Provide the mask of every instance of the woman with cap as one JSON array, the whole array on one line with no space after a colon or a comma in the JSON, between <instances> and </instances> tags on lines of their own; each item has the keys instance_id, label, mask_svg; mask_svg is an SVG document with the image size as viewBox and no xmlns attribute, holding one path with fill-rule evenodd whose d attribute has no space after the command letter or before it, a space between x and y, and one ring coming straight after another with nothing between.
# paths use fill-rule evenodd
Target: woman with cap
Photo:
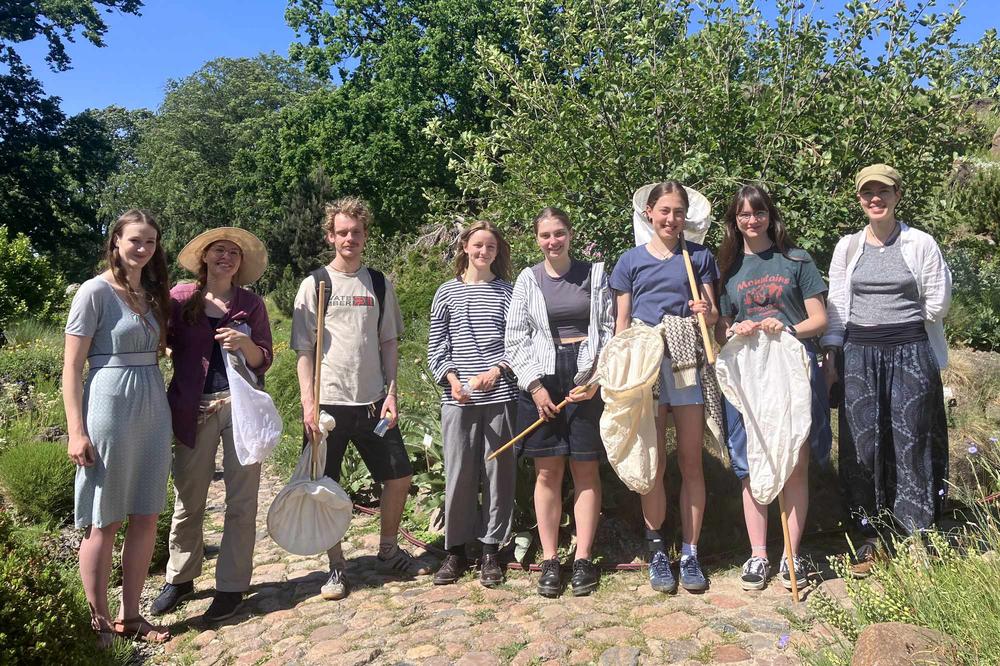
<instances>
[{"instance_id":1,"label":"woman with cap","mask_svg":"<svg viewBox=\"0 0 1000 666\"><path fill-rule=\"evenodd\" d=\"M648 326L658 326L665 316L686 317L702 313L710 327L718 320L713 284L719 277L718 267L710 251L701 245L685 240L700 293L697 300L693 299L680 243L689 205L688 191L678 181L670 180L653 186L647 198L646 213L654 232L649 241L626 252L618 259L609 284L615 294L617 309L615 332L619 333L630 327L634 319ZM706 501L705 484L702 463L705 403L700 376L690 386L676 386L671 357L664 356L660 373L659 404L656 419L658 455L658 465L652 490L641 497L649 558L649 578L651 587L659 592L672 593L678 588L666 552L666 541L662 532L666 516L666 494L663 481L666 460L665 437L668 407L672 410L676 430L678 461L682 480L680 493L682 536L680 583L687 591L698 592L707 589L708 583L700 567L697 550Z\"/></svg>"},{"instance_id":2,"label":"woman with cap","mask_svg":"<svg viewBox=\"0 0 1000 666\"><path fill-rule=\"evenodd\" d=\"M831 261L828 312L829 327L821 342L827 352L826 373L831 387L839 381L844 393L840 410L839 465L841 480L851 515L865 540L855 552L854 575L867 576L877 553L878 527L900 528L910 534L932 527L940 514L947 476L948 440L941 371L947 362L947 348L942 325L951 300L951 273L934 238L897 219L895 210L902 196L902 179L895 169L882 163L863 168L854 179L858 201L869 222L862 230L839 240Z\"/></svg>"},{"instance_id":3,"label":"woman with cap","mask_svg":"<svg viewBox=\"0 0 1000 666\"><path fill-rule=\"evenodd\" d=\"M91 612L91 621L102 647L110 647L113 633L156 644L170 640L169 630L152 625L139 614L140 596L146 579L155 542L157 519L165 504L170 461L170 416L157 354L163 347L169 311L169 276L161 240L161 229L147 211L132 209L124 213L111 228L105 250L106 271L82 284L73 299L65 330L65 348L62 384L68 434L68 455L76 465L75 494L75 527L85 530L79 552L80 577ZM116 536L127 517L128 521L121 557L122 597L117 621L110 621L108 594ZM90 365L85 383L83 379L84 364Z\"/></svg>"},{"instance_id":4,"label":"woman with cap","mask_svg":"<svg viewBox=\"0 0 1000 666\"><path fill-rule=\"evenodd\" d=\"M215 458L220 439L223 447L223 474L226 490L226 508L223 535L216 567L216 594L204 617L208 621L219 621L234 615L249 587L256 530L257 498L260 476L260 464L241 466L235 451L226 364L241 352L250 374L261 378L272 362L272 340L268 315L262 298L242 287L259 279L267 265L267 253L261 241L248 231L229 226L206 231L189 242L179 254L180 265L197 276L197 282L177 285L171 291L171 311L167 339L175 372L167 391L177 443L174 448L173 477L176 495L170 535L166 583L151 609L153 615L168 613L193 592L193 580L200 575L203 557L203 523L207 494L215 469Z\"/></svg>"}]
</instances>

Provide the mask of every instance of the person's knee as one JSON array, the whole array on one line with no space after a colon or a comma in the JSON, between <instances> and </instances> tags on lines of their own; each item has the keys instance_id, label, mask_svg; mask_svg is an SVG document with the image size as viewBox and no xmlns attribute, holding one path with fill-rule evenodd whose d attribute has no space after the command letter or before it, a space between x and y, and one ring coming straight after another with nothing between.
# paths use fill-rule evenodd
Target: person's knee
<instances>
[{"instance_id":1,"label":"person's knee","mask_svg":"<svg viewBox=\"0 0 1000 666\"><path fill-rule=\"evenodd\" d=\"M129 529L147 530L156 528L158 518L158 514L131 514L128 519L128 525Z\"/></svg>"}]
</instances>

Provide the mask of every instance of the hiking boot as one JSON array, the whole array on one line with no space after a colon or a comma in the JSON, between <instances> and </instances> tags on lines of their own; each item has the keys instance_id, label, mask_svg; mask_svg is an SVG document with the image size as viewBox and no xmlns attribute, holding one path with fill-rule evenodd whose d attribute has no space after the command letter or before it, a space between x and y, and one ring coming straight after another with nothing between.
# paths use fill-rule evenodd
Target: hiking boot
<instances>
[{"instance_id":1,"label":"hiking boot","mask_svg":"<svg viewBox=\"0 0 1000 666\"><path fill-rule=\"evenodd\" d=\"M504 577L497 553L483 553L481 560L480 582L484 587L491 588L503 583Z\"/></svg>"},{"instance_id":2,"label":"hiking boot","mask_svg":"<svg viewBox=\"0 0 1000 666\"><path fill-rule=\"evenodd\" d=\"M451 553L448 554L433 578L433 585L444 585L454 583L460 579L468 567L468 562L465 557Z\"/></svg>"},{"instance_id":3,"label":"hiking boot","mask_svg":"<svg viewBox=\"0 0 1000 666\"><path fill-rule=\"evenodd\" d=\"M572 591L574 596L584 596L588 595L597 588L599 580L599 568L589 560L591 559L582 558L575 560L573 566L573 572L571 580Z\"/></svg>"},{"instance_id":4,"label":"hiking boot","mask_svg":"<svg viewBox=\"0 0 1000 666\"><path fill-rule=\"evenodd\" d=\"M795 571L796 586L799 590L805 587L809 584L809 574L811 571L810 563L804 558L794 555L793 560ZM788 560L783 556L779 570L779 577L782 584L787 590L792 590L791 577L788 567Z\"/></svg>"},{"instance_id":5,"label":"hiking boot","mask_svg":"<svg viewBox=\"0 0 1000 666\"><path fill-rule=\"evenodd\" d=\"M539 595L552 598L559 596L561 589L561 566L557 557L552 559L543 561L541 565L541 574L538 581L537 587L537 591Z\"/></svg>"},{"instance_id":6,"label":"hiking boot","mask_svg":"<svg viewBox=\"0 0 1000 666\"><path fill-rule=\"evenodd\" d=\"M340 600L346 598L350 592L350 586L342 564L332 566L327 581L321 588L321 595L324 600Z\"/></svg>"},{"instance_id":7,"label":"hiking boot","mask_svg":"<svg viewBox=\"0 0 1000 666\"><path fill-rule=\"evenodd\" d=\"M856 550L850 569L852 576L859 579L868 577L877 561L881 560L883 556L879 549L877 544L869 541L864 541Z\"/></svg>"},{"instance_id":8,"label":"hiking boot","mask_svg":"<svg viewBox=\"0 0 1000 666\"><path fill-rule=\"evenodd\" d=\"M686 590L692 592L700 592L708 589L708 582L702 571L697 556L682 556L680 563L680 586Z\"/></svg>"},{"instance_id":9,"label":"hiking boot","mask_svg":"<svg viewBox=\"0 0 1000 666\"><path fill-rule=\"evenodd\" d=\"M176 608L180 602L194 595L194 591L193 580L188 582L176 584L169 583L165 583L159 595L152 603L150 609L150 614L154 616L159 616L170 612Z\"/></svg>"},{"instance_id":10,"label":"hiking boot","mask_svg":"<svg viewBox=\"0 0 1000 666\"><path fill-rule=\"evenodd\" d=\"M762 590L765 588L770 571L769 562L766 558L762 557L753 556L744 563L740 580L742 589L746 591Z\"/></svg>"},{"instance_id":11,"label":"hiking boot","mask_svg":"<svg viewBox=\"0 0 1000 666\"><path fill-rule=\"evenodd\" d=\"M677 581L672 572L670 566L670 562L665 552L658 550L653 552L649 565L649 578L651 587L656 591L671 594L675 593L677 589Z\"/></svg>"},{"instance_id":12,"label":"hiking boot","mask_svg":"<svg viewBox=\"0 0 1000 666\"><path fill-rule=\"evenodd\" d=\"M429 566L416 558L397 545L392 554L385 557L379 552L377 558L382 567L386 570L395 573L410 576L416 576L429 574L431 570Z\"/></svg>"},{"instance_id":13,"label":"hiking boot","mask_svg":"<svg viewBox=\"0 0 1000 666\"><path fill-rule=\"evenodd\" d=\"M211 604L204 614L203 619L208 622L218 622L229 618L235 615L243 600L243 593L239 592L221 592L217 591Z\"/></svg>"}]
</instances>

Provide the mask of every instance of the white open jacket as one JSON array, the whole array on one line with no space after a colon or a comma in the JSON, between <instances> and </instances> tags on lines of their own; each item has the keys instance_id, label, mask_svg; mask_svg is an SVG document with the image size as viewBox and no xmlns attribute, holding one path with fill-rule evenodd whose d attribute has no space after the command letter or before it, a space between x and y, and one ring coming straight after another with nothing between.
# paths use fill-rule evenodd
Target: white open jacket
<instances>
[{"instance_id":1,"label":"white open jacket","mask_svg":"<svg viewBox=\"0 0 1000 666\"><path fill-rule=\"evenodd\" d=\"M951 303L952 275L938 245L930 235L900 222L899 240L903 259L916 281L929 342L939 366L942 370L947 365L948 349L944 333L943 322ZM820 341L823 346L842 346L851 308L852 290L852 274L865 247L866 228L840 239L834 251L829 272L829 291L827 307L828 329ZM853 248L852 256L847 256Z\"/></svg>"}]
</instances>

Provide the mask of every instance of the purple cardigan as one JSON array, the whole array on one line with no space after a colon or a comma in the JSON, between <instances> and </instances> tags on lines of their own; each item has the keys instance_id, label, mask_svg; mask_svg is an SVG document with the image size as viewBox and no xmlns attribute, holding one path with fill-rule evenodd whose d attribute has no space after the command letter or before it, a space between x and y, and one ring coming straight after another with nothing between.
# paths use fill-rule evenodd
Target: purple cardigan
<instances>
[{"instance_id":1,"label":"purple cardigan","mask_svg":"<svg viewBox=\"0 0 1000 666\"><path fill-rule=\"evenodd\" d=\"M183 306L197 288L195 283L176 285L171 291L171 311L168 325L167 346L171 348L174 372L167 393L172 414L173 432L179 442L192 449L195 444L198 408L206 378L216 331L203 313L195 324L189 324L182 319ZM228 310L219 323L220 329L236 322L244 322L250 327L252 339L263 352L264 360L260 367L250 369L257 377L262 377L273 361L272 337L266 308L262 299L250 291L237 287Z\"/></svg>"}]
</instances>

